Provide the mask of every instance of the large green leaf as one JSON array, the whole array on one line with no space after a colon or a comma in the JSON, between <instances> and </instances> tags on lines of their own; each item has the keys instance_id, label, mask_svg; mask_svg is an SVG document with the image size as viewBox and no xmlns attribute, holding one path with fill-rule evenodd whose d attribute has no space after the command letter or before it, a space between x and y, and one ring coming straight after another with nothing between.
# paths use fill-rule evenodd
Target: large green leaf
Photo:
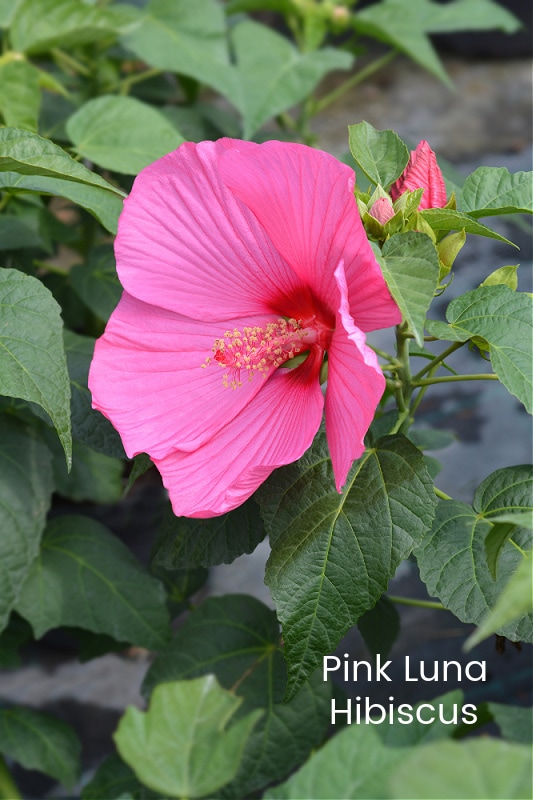
<instances>
[{"instance_id":1,"label":"large green leaf","mask_svg":"<svg viewBox=\"0 0 533 800\"><path fill-rule=\"evenodd\" d=\"M0 752L30 770L38 770L70 787L78 780L80 768L79 757L81 746L73 729L65 723L46 714L23 708L12 707L0 709Z\"/></svg>"},{"instance_id":2,"label":"large green leaf","mask_svg":"<svg viewBox=\"0 0 533 800\"><path fill-rule=\"evenodd\" d=\"M387 787L387 778L394 769L405 757L405 750L400 748L388 748L382 742L376 730L370 724L354 725L346 728L334 736L303 765L300 770L281 785L267 791L264 796L265 800L337 800L380 800L388 796Z\"/></svg>"},{"instance_id":3,"label":"large green leaf","mask_svg":"<svg viewBox=\"0 0 533 800\"><path fill-rule=\"evenodd\" d=\"M384 244L381 257L379 259L386 282L404 317L413 333L419 346L423 345L424 327L427 311L434 296L439 276L439 258L433 242L426 234L418 232L408 232L390 237Z\"/></svg>"},{"instance_id":4,"label":"large green leaf","mask_svg":"<svg viewBox=\"0 0 533 800\"><path fill-rule=\"evenodd\" d=\"M160 582L151 577L123 544L100 524L86 517L67 516L55 519L48 526L42 541L40 556L34 563L24 584L17 605L17 611L31 623L37 639L50 629L61 626L75 626L151 649L161 648L166 642L169 632L164 590Z\"/></svg>"},{"instance_id":5,"label":"large green leaf","mask_svg":"<svg viewBox=\"0 0 533 800\"><path fill-rule=\"evenodd\" d=\"M10 250L36 247L43 248L43 242L38 232L28 225L25 220L10 214L3 214L0 218L0 250Z\"/></svg>"},{"instance_id":6,"label":"large green leaf","mask_svg":"<svg viewBox=\"0 0 533 800\"><path fill-rule=\"evenodd\" d=\"M529 747L488 738L478 738L462 742L440 741L421 748L413 749L392 775L389 782L391 792L390 797L400 800L465 800L509 800L530 798L532 793L531 751Z\"/></svg>"},{"instance_id":7,"label":"large green leaf","mask_svg":"<svg viewBox=\"0 0 533 800\"><path fill-rule=\"evenodd\" d=\"M386 188L401 175L409 160L409 152L406 146L393 130L377 130L369 123L364 121L357 124L348 126L350 150L356 163L367 177L374 183ZM358 181L361 185L360 176Z\"/></svg>"},{"instance_id":8,"label":"large green leaf","mask_svg":"<svg viewBox=\"0 0 533 800\"><path fill-rule=\"evenodd\" d=\"M399 563L422 538L431 523L436 503L432 483L424 465L422 453L402 435L385 437L353 464L342 494L336 493L325 437L322 432L300 461L275 472L257 493L272 546L265 579L271 590L283 628L286 656L289 663L289 698L325 655L333 650L342 636L364 612L372 608L387 586Z\"/></svg>"},{"instance_id":9,"label":"large green leaf","mask_svg":"<svg viewBox=\"0 0 533 800\"><path fill-rule=\"evenodd\" d=\"M123 45L148 64L154 67L187 76L213 87L223 94L234 94L236 85L236 77L229 58L226 27L223 8L216 0L197 0L193 3L188 0L150 0L145 7L143 16L138 25L122 38Z\"/></svg>"},{"instance_id":10,"label":"large green leaf","mask_svg":"<svg viewBox=\"0 0 533 800\"><path fill-rule=\"evenodd\" d=\"M149 164L178 147L184 140L171 123L153 107L131 97L111 95L105 95L87 102L68 119L66 126L67 133L79 154L102 167L117 172L135 175Z\"/></svg>"},{"instance_id":11,"label":"large green leaf","mask_svg":"<svg viewBox=\"0 0 533 800\"><path fill-rule=\"evenodd\" d=\"M263 25L246 20L234 28L231 37L237 61L238 78L237 91L227 95L242 114L244 126L243 137L248 139L269 119L300 102L310 95L315 87L325 75L334 70L350 69L354 58L348 53L330 48L325 48L302 54L284 37Z\"/></svg>"},{"instance_id":12,"label":"large green leaf","mask_svg":"<svg viewBox=\"0 0 533 800\"><path fill-rule=\"evenodd\" d=\"M56 429L68 461L71 460L70 387L62 337L62 321L60 315L60 308L49 291L36 279L13 269L0 269L0 394L36 403L47 412Z\"/></svg>"},{"instance_id":13,"label":"large green leaf","mask_svg":"<svg viewBox=\"0 0 533 800\"><path fill-rule=\"evenodd\" d=\"M489 615L485 618L480 626L469 638L465 644L465 649L469 650L492 634L517 621L533 611L533 598L531 592L531 588L533 584L533 559L530 551L520 562L516 571L510 578Z\"/></svg>"},{"instance_id":14,"label":"large green leaf","mask_svg":"<svg viewBox=\"0 0 533 800\"><path fill-rule=\"evenodd\" d=\"M507 741L517 742L531 745L533 742L533 720L532 709L519 706L509 706L497 703L489 702L488 708L500 730L502 737Z\"/></svg>"},{"instance_id":15,"label":"large green leaf","mask_svg":"<svg viewBox=\"0 0 533 800\"><path fill-rule=\"evenodd\" d=\"M6 29L10 27L14 15L22 0L0 0L0 28Z\"/></svg>"},{"instance_id":16,"label":"large green leaf","mask_svg":"<svg viewBox=\"0 0 533 800\"><path fill-rule=\"evenodd\" d=\"M11 42L14 49L25 53L34 54L46 52L56 47L65 48L98 41L107 36L113 37L126 28L135 18L135 9L127 5L115 5L111 8L104 8L86 3L81 0L22 0L13 18L10 33Z\"/></svg>"},{"instance_id":17,"label":"large green leaf","mask_svg":"<svg viewBox=\"0 0 533 800\"><path fill-rule=\"evenodd\" d=\"M64 336L64 343L71 386L71 413L73 438L87 445L98 452L116 458L125 458L125 454L120 437L111 424L100 412L91 407L91 396L87 385L89 368L93 355L95 340L89 337L79 335L65 329Z\"/></svg>"},{"instance_id":18,"label":"large green leaf","mask_svg":"<svg viewBox=\"0 0 533 800\"><path fill-rule=\"evenodd\" d=\"M495 606L506 585L523 558L510 542L505 543L500 555L497 579L493 579L487 561L485 549L485 539L492 527L488 521L492 507L491 498L497 498L497 503L509 508L520 504L524 489L522 481L516 481L516 493L513 482L506 479L518 468L508 468L495 473L501 480L493 481L491 475L482 483L476 494L473 507L459 501L449 500L440 502L432 529L416 552L421 575L431 595L435 595L460 619L465 622L481 624ZM498 628L498 633L512 640L522 639L528 641L532 638L533 625L531 617L522 615ZM513 536L513 540L521 547L527 547L532 534L520 528Z\"/></svg>"},{"instance_id":19,"label":"large green leaf","mask_svg":"<svg viewBox=\"0 0 533 800\"><path fill-rule=\"evenodd\" d=\"M39 72L32 64L22 60L9 60L0 63L0 112L3 117L5 125L32 130L37 130L41 97L39 85Z\"/></svg>"},{"instance_id":20,"label":"large green leaf","mask_svg":"<svg viewBox=\"0 0 533 800\"><path fill-rule=\"evenodd\" d=\"M170 509L165 517L152 553L152 562L168 569L188 569L200 566L206 567L232 562L240 555L253 552L266 535L257 504L251 499L233 511L210 519L192 519L175 516Z\"/></svg>"},{"instance_id":21,"label":"large green leaf","mask_svg":"<svg viewBox=\"0 0 533 800\"><path fill-rule=\"evenodd\" d=\"M46 446L11 415L1 414L0 420L0 631L5 628L10 613L19 595L22 584L39 552L40 537L43 530L52 492L51 457Z\"/></svg>"},{"instance_id":22,"label":"large green leaf","mask_svg":"<svg viewBox=\"0 0 533 800\"><path fill-rule=\"evenodd\" d=\"M450 81L434 48L427 34L471 30L488 30L498 28L510 33L514 32L520 27L520 23L514 16L491 0L456 0L450 3L440 4L427 0L385 0L354 14L353 24L359 32L385 42L403 52L444 82L450 85Z\"/></svg>"},{"instance_id":23,"label":"large green leaf","mask_svg":"<svg viewBox=\"0 0 533 800\"><path fill-rule=\"evenodd\" d=\"M113 248L109 245L102 245L90 251L84 263L74 265L69 274L70 281L75 291L88 308L103 320L107 321L118 302L123 291L117 276Z\"/></svg>"},{"instance_id":24,"label":"large green leaf","mask_svg":"<svg viewBox=\"0 0 533 800\"><path fill-rule=\"evenodd\" d=\"M124 193L114 187L98 175L76 161L63 150L52 142L29 131L12 128L0 128L0 188L5 189L33 191L64 196L85 208L97 217L108 230L116 234L118 216L122 209Z\"/></svg>"},{"instance_id":25,"label":"large green leaf","mask_svg":"<svg viewBox=\"0 0 533 800\"><path fill-rule=\"evenodd\" d=\"M152 695L149 710L144 713L133 707L127 709L114 736L120 754L146 786L174 797L195 798L213 793L229 782L237 772L247 739L261 715L261 711L254 710L234 723L229 722L242 702L234 694L221 688L213 675L208 675L194 680L168 683L157 686Z\"/></svg>"},{"instance_id":26,"label":"large green leaf","mask_svg":"<svg viewBox=\"0 0 533 800\"><path fill-rule=\"evenodd\" d=\"M510 173L506 168L490 167L480 167L467 177L459 195L459 203L461 210L474 217L479 217L515 213L533 213L533 172L524 172Z\"/></svg>"},{"instance_id":27,"label":"large green leaf","mask_svg":"<svg viewBox=\"0 0 533 800\"><path fill-rule=\"evenodd\" d=\"M286 668L280 644L279 626L274 612L250 596L228 595L209 599L191 615L169 645L159 654L147 675L144 686L145 692L160 683L214 673L222 686L229 689L235 686L237 695L243 698L243 704L237 713L237 718L255 708L264 708L264 713L247 742L239 772L224 794L231 797L247 796L272 781L281 779L305 759L313 747L321 743L328 727L330 687L316 673L290 703L282 703L286 680Z\"/></svg>"},{"instance_id":28,"label":"large green leaf","mask_svg":"<svg viewBox=\"0 0 533 800\"><path fill-rule=\"evenodd\" d=\"M124 800L124 798L132 798L132 800L164 800L163 795L154 792L141 784L130 767L117 755L111 755L99 767L89 783L84 786L81 794L82 800Z\"/></svg>"},{"instance_id":29,"label":"large green leaf","mask_svg":"<svg viewBox=\"0 0 533 800\"><path fill-rule=\"evenodd\" d=\"M435 231L443 232L448 231L458 231L463 230L467 233L483 236L487 238L492 238L506 243L516 247L512 242L501 235L473 219L467 214L455 210L443 208L431 208L427 209L423 209L420 213L422 217L430 226Z\"/></svg>"},{"instance_id":30,"label":"large green leaf","mask_svg":"<svg viewBox=\"0 0 533 800\"><path fill-rule=\"evenodd\" d=\"M426 328L442 339L454 341L466 341L475 336L482 337L490 346L490 358L495 373L508 390L521 401L529 412L533 413L532 349L533 333L533 298L526 293L515 292L504 285L482 286L453 300L447 308L446 315L449 325L428 320Z\"/></svg>"}]
</instances>

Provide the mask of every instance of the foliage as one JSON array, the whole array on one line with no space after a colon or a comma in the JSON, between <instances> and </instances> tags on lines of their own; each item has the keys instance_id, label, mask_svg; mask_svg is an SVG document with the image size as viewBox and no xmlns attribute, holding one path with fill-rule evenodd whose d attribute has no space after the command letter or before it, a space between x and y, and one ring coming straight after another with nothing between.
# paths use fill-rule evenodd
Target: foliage
<instances>
[{"instance_id":1,"label":"foliage","mask_svg":"<svg viewBox=\"0 0 533 800\"><path fill-rule=\"evenodd\" d=\"M385 656L400 628L386 588L402 559L415 558L428 591L459 618L479 627L469 641L471 647L491 633L531 642L531 469L524 465L496 470L479 485L471 505L446 497L435 485L434 464L424 453L449 443L443 433L411 427L423 395L438 384L462 380L497 380L531 411L531 296L517 291L516 266L492 265L484 284L449 303L445 320L431 318L431 306L468 234L510 243L480 218L531 212L531 174L480 166L444 208L419 210L420 190L401 196L385 225L371 215L373 201L387 194L408 163L409 149L393 131L378 131L365 122L350 126L349 140L359 179L355 198L385 277L403 316L393 355L376 349L388 384L362 456L353 465L343 494L336 493L323 430L300 461L276 471L247 504L212 521L175 518L167 508L155 540L150 569L138 561L116 535L86 513L86 505L116 502L152 464L145 455L127 462L119 435L91 405L87 376L94 345L121 294L111 245L121 209L137 172L183 142L232 136L260 141L274 137L314 144L311 117L353 84L402 52L442 81L450 82L428 36L444 31L519 27L513 16L491 0L409 0L382 0L360 11L354 1L282 0L150 0L146 3L73 0L0 0L0 331L0 664L12 666L20 643L64 626L85 631L89 655L137 644L157 654L143 686L151 704L145 713L129 708L116 731L117 754L104 763L81 793L84 798L241 797L528 797L527 727L520 709L494 705L485 713L499 725L503 740L458 741L466 730L442 726L352 725L327 741L332 687L316 669L351 627L358 623L371 654ZM73 787L79 776L79 744L75 731L47 715L9 705L0 707L0 754ZM248 596L213 597L196 607L191 598L204 582L207 568L252 552L268 533L271 549L266 575L276 612ZM453 353L464 345L479 353L479 373L459 376L453 368ZM388 53L359 74L357 56L369 36L388 46ZM291 36L284 35L248 14L259 11L275 13ZM345 77L333 95L321 95L320 81L335 70ZM18 797L0 758L0 797ZM185 613L184 624L172 635L168 614ZM55 510L61 496L75 513L58 516Z\"/></svg>"}]
</instances>

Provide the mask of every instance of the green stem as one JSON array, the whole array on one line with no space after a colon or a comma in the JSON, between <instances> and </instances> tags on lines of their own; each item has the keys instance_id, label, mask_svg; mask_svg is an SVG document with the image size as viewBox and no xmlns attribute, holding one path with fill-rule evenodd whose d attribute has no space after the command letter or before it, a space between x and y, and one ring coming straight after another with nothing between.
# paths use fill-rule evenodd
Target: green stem
<instances>
[{"instance_id":1,"label":"green stem","mask_svg":"<svg viewBox=\"0 0 533 800\"><path fill-rule=\"evenodd\" d=\"M412 423L412 419L409 413L410 407L410 399L412 390L410 365L409 346L407 325L404 323L396 327L396 339L397 357L401 366L397 369L397 375L398 381L395 382L395 395L399 411L403 417L403 422L398 431L405 434Z\"/></svg>"},{"instance_id":2,"label":"green stem","mask_svg":"<svg viewBox=\"0 0 533 800\"><path fill-rule=\"evenodd\" d=\"M334 90L315 102L314 105L314 113L320 113L329 105L340 97L348 90L365 80L371 75L379 70L391 61L399 52L393 49L371 63L353 75Z\"/></svg>"},{"instance_id":3,"label":"green stem","mask_svg":"<svg viewBox=\"0 0 533 800\"><path fill-rule=\"evenodd\" d=\"M397 368L401 366L400 362L393 356L380 348L373 345L369 345L372 350L379 356L387 361L390 366L394 368Z\"/></svg>"},{"instance_id":4,"label":"green stem","mask_svg":"<svg viewBox=\"0 0 533 800\"><path fill-rule=\"evenodd\" d=\"M465 344L465 342L455 342L447 348L426 365L417 373L413 377L416 382L428 372L434 369L437 365L441 363L450 355Z\"/></svg>"},{"instance_id":5,"label":"green stem","mask_svg":"<svg viewBox=\"0 0 533 800\"><path fill-rule=\"evenodd\" d=\"M0 796L1 800L23 800L22 796L16 784L13 779L2 755L0 753Z\"/></svg>"},{"instance_id":6,"label":"green stem","mask_svg":"<svg viewBox=\"0 0 533 800\"><path fill-rule=\"evenodd\" d=\"M440 383L446 383L477 380L499 380L497 375L493 373L481 373L479 374L473 374L450 376L433 377L431 378L419 380L413 380L411 385L414 387L418 387L427 386Z\"/></svg>"},{"instance_id":7,"label":"green stem","mask_svg":"<svg viewBox=\"0 0 533 800\"><path fill-rule=\"evenodd\" d=\"M58 48L54 48L50 51L53 57L60 66L66 67L77 73L78 73L86 77L91 77L91 70L69 54Z\"/></svg>"},{"instance_id":8,"label":"green stem","mask_svg":"<svg viewBox=\"0 0 533 800\"><path fill-rule=\"evenodd\" d=\"M394 603L403 605L414 606L423 608L443 610L447 610L445 606L439 602L433 601L428 601L411 598L406 598L388 594L388 599Z\"/></svg>"},{"instance_id":9,"label":"green stem","mask_svg":"<svg viewBox=\"0 0 533 800\"><path fill-rule=\"evenodd\" d=\"M433 488L436 496L443 500L451 500L454 498L452 498L441 490L434 486Z\"/></svg>"},{"instance_id":10,"label":"green stem","mask_svg":"<svg viewBox=\"0 0 533 800\"><path fill-rule=\"evenodd\" d=\"M114 88L118 88L120 95L127 95L132 87L136 84L161 74L162 70L155 68L151 68L142 72L136 73L121 80Z\"/></svg>"}]
</instances>

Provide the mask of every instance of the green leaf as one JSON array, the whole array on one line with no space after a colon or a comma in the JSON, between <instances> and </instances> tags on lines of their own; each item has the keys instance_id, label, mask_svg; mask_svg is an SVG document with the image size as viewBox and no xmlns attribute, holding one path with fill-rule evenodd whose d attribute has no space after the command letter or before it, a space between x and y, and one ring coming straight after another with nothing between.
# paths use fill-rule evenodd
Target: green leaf
<instances>
[{"instance_id":1,"label":"green leaf","mask_svg":"<svg viewBox=\"0 0 533 800\"><path fill-rule=\"evenodd\" d=\"M111 232L116 233L118 217L121 211L124 194L95 173L76 161L63 150L52 142L29 131L12 128L0 128L0 188L22 191L33 191L64 196L91 212Z\"/></svg>"},{"instance_id":2,"label":"green leaf","mask_svg":"<svg viewBox=\"0 0 533 800\"><path fill-rule=\"evenodd\" d=\"M456 441L456 437L450 432L434 428L428 428L416 427L409 430L409 438L416 446L422 450L434 451L446 448Z\"/></svg>"},{"instance_id":3,"label":"green leaf","mask_svg":"<svg viewBox=\"0 0 533 800\"><path fill-rule=\"evenodd\" d=\"M400 748L395 749L384 746L377 732L370 725L355 725L349 726L333 737L319 750L292 776L284 783L272 789L267 790L264 796L265 800L308 800L312 798L323 800L368 800L388 797L387 779L394 767L405 758L405 750Z\"/></svg>"},{"instance_id":4,"label":"green leaf","mask_svg":"<svg viewBox=\"0 0 533 800\"><path fill-rule=\"evenodd\" d=\"M408 555L430 526L436 502L432 482L424 466L422 453L402 435L385 437L353 464L342 494L336 492L325 437L322 432L299 462L276 471L256 494L270 538L272 548L265 579L271 590L283 628L286 657L289 663L288 697L292 697L297 689L325 655L333 650L342 636L381 596L400 561Z\"/></svg>"},{"instance_id":5,"label":"green leaf","mask_svg":"<svg viewBox=\"0 0 533 800\"><path fill-rule=\"evenodd\" d=\"M104 321L107 321L122 295L122 288L117 275L114 255L112 245L101 245L91 250L84 263L74 265L69 274L70 281L76 293L89 309Z\"/></svg>"},{"instance_id":6,"label":"green leaf","mask_svg":"<svg viewBox=\"0 0 533 800\"><path fill-rule=\"evenodd\" d=\"M142 566L122 543L97 522L86 517L66 516L53 520L45 531L38 560L34 563L23 587L17 605L18 612L30 622L38 639L49 629L61 626L83 627L96 633L104 633L119 641L125 641L151 649L157 649L164 645L169 633L164 591L160 582L148 575Z\"/></svg>"},{"instance_id":7,"label":"green leaf","mask_svg":"<svg viewBox=\"0 0 533 800\"><path fill-rule=\"evenodd\" d=\"M110 457L94 450L81 442L73 441L72 466L68 473L64 460L60 458L61 453L57 452L53 442L49 442L50 449L54 457L52 465L54 478L55 490L58 494L76 502L86 501L105 504L119 502L123 494L122 477L124 469L124 462L116 458Z\"/></svg>"},{"instance_id":8,"label":"green leaf","mask_svg":"<svg viewBox=\"0 0 533 800\"><path fill-rule=\"evenodd\" d=\"M509 244L514 247L518 247L514 243L482 224L473 219L467 214L455 210L443 208L431 208L421 210L420 213L433 230L439 232L464 230L465 232L490 238Z\"/></svg>"},{"instance_id":9,"label":"green leaf","mask_svg":"<svg viewBox=\"0 0 533 800\"><path fill-rule=\"evenodd\" d=\"M14 15L22 0L0 0L0 28L6 29L10 27Z\"/></svg>"},{"instance_id":10,"label":"green leaf","mask_svg":"<svg viewBox=\"0 0 533 800\"><path fill-rule=\"evenodd\" d=\"M0 529L2 533L0 540L0 631L5 628L11 611L19 597L21 586L39 552L40 537L44 527L53 487L51 473L51 457L45 445L13 416L2 414L0 418Z\"/></svg>"},{"instance_id":11,"label":"green leaf","mask_svg":"<svg viewBox=\"0 0 533 800\"><path fill-rule=\"evenodd\" d=\"M46 411L56 429L70 466L72 447L70 417L70 388L62 337L62 321L60 315L60 308L50 293L39 280L13 269L0 269L0 306L2 310L0 321L0 394L36 403Z\"/></svg>"},{"instance_id":12,"label":"green leaf","mask_svg":"<svg viewBox=\"0 0 533 800\"><path fill-rule=\"evenodd\" d=\"M515 706L511 706L490 702L488 708L500 730L502 737L506 740L531 745L533 738L533 720L532 709Z\"/></svg>"},{"instance_id":13,"label":"green leaf","mask_svg":"<svg viewBox=\"0 0 533 800\"><path fill-rule=\"evenodd\" d=\"M405 715L402 723L396 706L393 725L386 717L381 724L376 726L376 730L380 737L382 742L389 747L399 747L408 748L414 745L420 745L451 737L459 728L463 724L461 720L464 700L463 690L457 689L431 699L431 704L436 711L435 720L429 724L419 721L428 719L426 708L421 714L420 719L416 716L418 707L425 706L425 702L417 703L412 712L412 722L405 724ZM401 701L398 697L398 706ZM447 720L444 724L442 719Z\"/></svg>"},{"instance_id":14,"label":"green leaf","mask_svg":"<svg viewBox=\"0 0 533 800\"><path fill-rule=\"evenodd\" d=\"M439 258L433 243L427 234L411 231L390 237L384 244L379 262L389 289L414 335L419 346L423 346L424 326L427 311L434 296L439 276Z\"/></svg>"},{"instance_id":15,"label":"green leaf","mask_svg":"<svg viewBox=\"0 0 533 800\"><path fill-rule=\"evenodd\" d=\"M131 797L137 800L164 800L163 795L153 792L141 784L130 767L124 763L118 755L111 755L99 767L89 783L84 786L81 794L82 800L121 800L125 797Z\"/></svg>"},{"instance_id":16,"label":"green leaf","mask_svg":"<svg viewBox=\"0 0 533 800\"><path fill-rule=\"evenodd\" d=\"M237 61L238 79L237 90L226 94L242 114L244 123L243 138L248 139L268 120L307 98L325 75L334 70L349 69L354 61L349 53L331 48L325 48L302 54L284 37L263 25L246 20L234 28L231 37Z\"/></svg>"},{"instance_id":17,"label":"green leaf","mask_svg":"<svg viewBox=\"0 0 533 800\"><path fill-rule=\"evenodd\" d=\"M497 578L497 567L500 555L505 544L514 533L516 529L516 525L512 523L500 523L493 526L485 538L485 548L487 564L494 580Z\"/></svg>"},{"instance_id":18,"label":"green leaf","mask_svg":"<svg viewBox=\"0 0 533 800\"><path fill-rule=\"evenodd\" d=\"M39 82L39 71L32 64L22 60L0 61L0 112L4 119L5 125L37 131L38 120L41 97Z\"/></svg>"},{"instance_id":19,"label":"green leaf","mask_svg":"<svg viewBox=\"0 0 533 800\"><path fill-rule=\"evenodd\" d=\"M114 736L120 754L133 769L141 781L151 788L174 797L197 798L216 791L229 782L237 772L247 738L261 715L261 711L253 711L233 724L229 723L242 701L234 695L222 689L212 674L195 680L168 683L157 686L152 695L149 710L144 713L133 707L127 709Z\"/></svg>"},{"instance_id":20,"label":"green leaf","mask_svg":"<svg viewBox=\"0 0 533 800\"><path fill-rule=\"evenodd\" d=\"M426 584L430 595L436 596L463 622L481 624L495 606L507 583L522 559L521 554L508 542L504 547L500 557L497 581L493 580L487 563L485 551L485 539L490 528L483 515L467 504L449 499L439 504L432 529L422 544L415 552L422 579ZM532 620L522 613L519 618L502 625L496 631L512 641L519 640L529 641L532 637ZM519 546L524 547L530 537L523 530L512 537Z\"/></svg>"},{"instance_id":21,"label":"green leaf","mask_svg":"<svg viewBox=\"0 0 533 800\"><path fill-rule=\"evenodd\" d=\"M35 247L39 248L43 248L43 242L37 231L35 231L22 219L10 214L5 214L0 217L0 250L9 250Z\"/></svg>"},{"instance_id":22,"label":"green leaf","mask_svg":"<svg viewBox=\"0 0 533 800\"><path fill-rule=\"evenodd\" d=\"M30 54L45 53L56 47L63 49L98 41L107 36L114 37L128 26L134 17L134 9L127 6L115 5L111 8L92 7L80 0L22 0L13 19L10 34L13 49Z\"/></svg>"},{"instance_id":23,"label":"green leaf","mask_svg":"<svg viewBox=\"0 0 533 800\"><path fill-rule=\"evenodd\" d=\"M280 644L279 626L274 612L252 597L244 595L228 595L208 600L192 613L172 641L157 657L147 675L143 689L148 692L156 684L214 673L222 686L229 689L235 686L237 695L243 698L243 704L237 713L237 718L258 707L265 710L247 742L239 772L224 794L230 797L247 796L274 780L280 780L301 763L324 738L329 720L330 685L323 682L320 674L315 674L290 703L283 703L287 671Z\"/></svg>"},{"instance_id":24,"label":"green leaf","mask_svg":"<svg viewBox=\"0 0 533 800\"><path fill-rule=\"evenodd\" d=\"M409 160L409 152L406 146L394 131L390 130L377 131L370 123L364 121L357 124L348 126L350 149L356 164L373 183L386 188L396 180L403 172Z\"/></svg>"},{"instance_id":25,"label":"green leaf","mask_svg":"<svg viewBox=\"0 0 533 800\"><path fill-rule=\"evenodd\" d=\"M229 58L225 17L222 5L214 0L197 0L193 3L188 0L151 0L145 7L143 16L138 25L120 39L123 45L142 60L153 67L187 76L216 89L223 94L235 93L236 77Z\"/></svg>"},{"instance_id":26,"label":"green leaf","mask_svg":"<svg viewBox=\"0 0 533 800\"><path fill-rule=\"evenodd\" d=\"M0 635L0 669L13 669L21 666L22 660L19 651L22 646L26 644L32 637L32 633L30 625L16 613L12 613L7 626Z\"/></svg>"},{"instance_id":27,"label":"green leaf","mask_svg":"<svg viewBox=\"0 0 533 800\"><path fill-rule=\"evenodd\" d=\"M384 595L378 601L372 609L364 613L358 620L358 627L366 646L373 658L379 653L384 660L390 651L400 632L400 617L393 603Z\"/></svg>"},{"instance_id":28,"label":"green leaf","mask_svg":"<svg viewBox=\"0 0 533 800\"><path fill-rule=\"evenodd\" d=\"M240 555L252 552L265 537L265 532L257 504L251 499L233 511L210 519L192 519L174 516L170 508L164 520L152 553L152 563L171 569L188 569L200 566L206 567L233 562Z\"/></svg>"},{"instance_id":29,"label":"green leaf","mask_svg":"<svg viewBox=\"0 0 533 800\"><path fill-rule=\"evenodd\" d=\"M427 34L471 30L488 30L498 28L510 33L517 30L520 24L514 16L500 6L490 0L460 0L442 5L428 0L410 0L409 4L401 0L384 0L353 15L353 25L361 34L370 36L391 45L407 55L448 85L451 83Z\"/></svg>"},{"instance_id":30,"label":"green leaf","mask_svg":"<svg viewBox=\"0 0 533 800\"><path fill-rule=\"evenodd\" d=\"M480 285L482 286L499 285L504 284L513 291L516 291L518 287L518 280L517 271L519 265L508 265L497 269L490 274Z\"/></svg>"},{"instance_id":31,"label":"green leaf","mask_svg":"<svg viewBox=\"0 0 533 800\"><path fill-rule=\"evenodd\" d=\"M511 577L494 606L490 614L485 618L480 626L468 639L465 644L465 650L471 649L490 635L517 623L527 614L531 615L533 608L533 599L531 595L531 589L533 578L533 559L530 551L520 562L516 571Z\"/></svg>"},{"instance_id":32,"label":"green leaf","mask_svg":"<svg viewBox=\"0 0 533 800\"><path fill-rule=\"evenodd\" d=\"M392 798L418 800L468 799L473 800L511 800L531 797L531 753L530 748L489 738L478 738L461 742L441 741L413 750L394 772L389 782Z\"/></svg>"},{"instance_id":33,"label":"green leaf","mask_svg":"<svg viewBox=\"0 0 533 800\"><path fill-rule=\"evenodd\" d=\"M154 108L132 97L111 95L104 95L86 103L67 120L66 127L67 133L74 145L77 153L111 171L135 175L148 165L178 147L184 140L171 123Z\"/></svg>"},{"instance_id":34,"label":"green leaf","mask_svg":"<svg viewBox=\"0 0 533 800\"><path fill-rule=\"evenodd\" d=\"M533 382L531 373L533 328L533 298L526 293L514 292L505 285L481 286L453 300L447 308L446 315L449 325L429 320L426 325L429 332L443 339L454 341L465 341L475 336L482 337L490 346L490 357L494 371L507 390L522 402L529 413L533 413Z\"/></svg>"},{"instance_id":35,"label":"green leaf","mask_svg":"<svg viewBox=\"0 0 533 800\"><path fill-rule=\"evenodd\" d=\"M120 437L111 424L99 411L91 408L91 396L87 384L89 367L93 356L95 340L89 337L81 336L65 329L64 334L64 343L72 391L71 404L72 430L74 439L105 455L116 458L125 458L125 454Z\"/></svg>"},{"instance_id":36,"label":"green leaf","mask_svg":"<svg viewBox=\"0 0 533 800\"><path fill-rule=\"evenodd\" d=\"M0 752L19 763L27 769L40 771L71 788L78 779L80 770L79 757L81 745L73 729L65 723L46 714L23 708L12 707L0 709Z\"/></svg>"},{"instance_id":37,"label":"green leaf","mask_svg":"<svg viewBox=\"0 0 533 800\"><path fill-rule=\"evenodd\" d=\"M467 177L459 195L459 203L461 210L472 216L479 217L516 213L533 213L533 195L532 190L533 172L519 172L512 174L506 168L488 167L480 167Z\"/></svg>"}]
</instances>

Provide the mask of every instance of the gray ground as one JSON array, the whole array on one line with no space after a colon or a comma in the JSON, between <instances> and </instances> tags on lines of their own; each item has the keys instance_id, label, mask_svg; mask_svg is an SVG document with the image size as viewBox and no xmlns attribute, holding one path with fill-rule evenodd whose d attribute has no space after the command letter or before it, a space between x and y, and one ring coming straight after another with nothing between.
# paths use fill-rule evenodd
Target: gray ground
<instances>
[{"instance_id":1,"label":"gray ground","mask_svg":"<svg viewBox=\"0 0 533 800\"><path fill-rule=\"evenodd\" d=\"M403 58L348 94L314 123L322 147L339 156L347 150L347 125L366 119L378 128L392 128L415 145L422 137L466 174L480 164L506 166L513 171L531 168L532 117L531 98L532 79L530 59L494 61L448 56L444 61L457 90L452 92ZM149 660L146 654L125 656L109 655L79 666L68 653L50 650L34 652L23 668L0 675L0 699L48 710L72 723L83 738L87 769L112 748L110 736L121 710L128 704L141 705L139 688ZM425 403L423 422L456 432L462 439L438 454L444 465L437 485L455 497L469 501L474 487L495 468L531 460L531 425L528 417L502 387L488 382L458 390L435 391ZM448 299L478 285L488 272L506 263L516 263L516 252L504 245L472 237L457 263L455 280ZM405 611L402 640L397 647L398 654L431 636L435 649L432 657L453 657L450 650L464 639L464 629L449 615L430 621L428 613L417 608ZM269 550L265 544L252 555L212 571L208 590L213 594L244 591L270 603L268 590L263 583L263 567ZM502 655L494 699L524 703L530 666L529 654L512 652ZM500 231L520 244L524 289L531 290L531 236L508 223L498 222ZM421 592L411 565L404 564L393 587L396 594ZM50 783L36 781L30 790L30 776L25 775L28 797L44 797ZM362 655L360 639L354 634L342 642L341 651Z\"/></svg>"}]
</instances>

